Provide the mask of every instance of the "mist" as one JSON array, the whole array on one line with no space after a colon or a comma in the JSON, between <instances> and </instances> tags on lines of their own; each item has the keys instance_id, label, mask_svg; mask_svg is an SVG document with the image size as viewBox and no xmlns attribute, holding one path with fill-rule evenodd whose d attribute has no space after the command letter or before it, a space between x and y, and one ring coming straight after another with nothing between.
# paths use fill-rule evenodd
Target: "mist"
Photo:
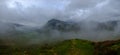
<instances>
[{"instance_id":1,"label":"mist","mask_svg":"<svg viewBox=\"0 0 120 55\"><path fill-rule=\"evenodd\" d=\"M114 40L119 39L120 27L120 21L119 23L120 17L120 7L119 9L120 1L118 0L80 0L0 0L0 38L5 41L8 40L8 42L17 42L22 43L23 39L27 44L34 44L46 42L52 42L60 40L73 39L77 38L82 39L93 41L97 41ZM73 25L77 25L77 26L79 30L78 31L72 30L74 31L64 32L54 29L49 29L49 31L45 31L47 30L44 28L50 19L54 19L59 20L65 22L71 22L76 23ZM99 23L105 23L110 21L118 21L117 24L112 31L106 30L93 30L99 27ZM17 23L17 27L16 25ZM107 25L106 23L105 25Z\"/></svg>"}]
</instances>

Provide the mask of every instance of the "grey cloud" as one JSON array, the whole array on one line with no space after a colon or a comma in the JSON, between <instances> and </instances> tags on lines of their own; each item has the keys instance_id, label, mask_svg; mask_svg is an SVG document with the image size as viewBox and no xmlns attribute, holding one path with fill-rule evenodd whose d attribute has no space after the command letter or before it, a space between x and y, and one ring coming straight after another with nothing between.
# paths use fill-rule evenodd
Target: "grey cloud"
<instances>
[{"instance_id":1,"label":"grey cloud","mask_svg":"<svg viewBox=\"0 0 120 55\"><path fill-rule=\"evenodd\" d=\"M102 21L115 20L120 20L120 9L119 4L120 6L120 1L118 0L0 0L0 22L11 23L19 23L25 25L32 26L37 27L35 26L43 27L47 22L49 20L54 19L52 18L64 21L71 21L76 22L76 20L79 24L82 20L82 22L87 21L100 21L104 22ZM108 36L104 38L108 38L109 34L113 33L114 32L109 32L105 31L101 32L96 32L92 31L92 32L88 30L88 32L86 33L81 33L81 35L78 33L76 34L72 32L68 33L62 33L63 35L65 34L65 36L62 37L63 39L63 37L67 39L69 37L64 37L66 36L70 36L71 35L67 35L70 34L74 34L70 37L73 38L72 36L80 36L80 37L77 38L81 38L82 35L83 36L88 39L92 39L92 41L94 37L97 36L96 38L103 38L100 36ZM60 36L62 34L58 31L54 31L51 35L53 35L53 36L51 39L53 38L57 38L58 37L54 37L54 34L55 33L59 35L55 35L56 36ZM82 26L87 28L90 29L91 27L91 30L93 26L96 26L88 23L90 22L86 23L86 26ZM10 2L8 1L13 1L14 4L11 5L14 7L7 7L10 5L6 4ZM31 40L34 40L30 42L37 41L36 39L41 39L38 37L35 38ZM50 37L49 38L45 37L45 38L43 37L44 35L40 35L41 36L42 36L41 38L45 39L46 38L47 41ZM18 1L26 1L22 3L21 3ZM24 5L28 5L28 7L24 7ZM116 33L119 33L120 31L116 31ZM1 30L3 31L5 29L0 29ZM118 30L119 30L119 28L115 29ZM89 38L88 35L91 35ZM37 32L37 35L39 35L39 34ZM2 27L0 27L0 28L4 28ZM0 25L2 26L1 23ZM5 28L8 29L10 28ZM112 40L112 37L111 38Z\"/></svg>"},{"instance_id":2,"label":"grey cloud","mask_svg":"<svg viewBox=\"0 0 120 55\"><path fill-rule=\"evenodd\" d=\"M90 0L92 1L86 0L55 0L57 1L51 0L43 0L39 1L39 0L34 0L34 2L37 1L38 4L27 8L8 8L6 4L6 2L9 2L6 0L1 0L0 5L1 6L0 9L1 14L0 12L1 21L4 20L2 21L15 22L20 22L18 23L22 22L26 24L29 23L33 23L34 25L39 24L42 26L43 25L49 20L53 18L59 19L62 20L68 20L72 19L73 20L74 18L74 21L82 20L83 19L90 20L99 19L97 20L102 19L106 19L110 18L112 19L112 17L111 17L112 15L114 19L115 18L114 16L118 15L116 18L117 18L118 20L119 16L119 12L120 12L119 5L120 4L119 0ZM106 2L104 1L111 1L107 4L102 6L101 8L95 6L98 4L102 2ZM43 5L41 4L40 3L40 2L44 3ZM10 0L8 1L12 1L14 0ZM29 2L27 0L25 1ZM32 1L33 1L33 0L29 0Z\"/></svg>"},{"instance_id":3,"label":"grey cloud","mask_svg":"<svg viewBox=\"0 0 120 55\"><path fill-rule=\"evenodd\" d=\"M87 0L71 0L71 3L69 4L69 8L74 9L84 9L93 7L98 3L102 1L103 0L89 0L91 1Z\"/></svg>"},{"instance_id":4,"label":"grey cloud","mask_svg":"<svg viewBox=\"0 0 120 55\"><path fill-rule=\"evenodd\" d=\"M120 2L117 0L94 0L90 1L84 0L77 0L73 1L73 0L72 1L66 9L67 9L68 14L73 14L71 15L67 15L73 18L74 19L72 20L77 19L77 21L82 19L83 17L85 21L86 20L92 20L97 21L95 20L100 21L100 20L103 21L107 20L105 21L113 19L114 20L115 19L119 20L120 16L119 18L119 14L120 10L118 6L119 6ZM82 12L77 12L75 11L79 11L82 10ZM78 13L82 15L78 15L75 13ZM118 17L115 17L116 16Z\"/></svg>"}]
</instances>

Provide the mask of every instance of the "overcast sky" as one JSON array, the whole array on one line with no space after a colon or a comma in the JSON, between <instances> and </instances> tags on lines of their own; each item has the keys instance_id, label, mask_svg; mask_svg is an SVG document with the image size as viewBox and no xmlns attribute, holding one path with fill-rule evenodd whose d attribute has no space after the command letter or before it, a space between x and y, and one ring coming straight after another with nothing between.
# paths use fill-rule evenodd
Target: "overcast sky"
<instances>
[{"instance_id":1,"label":"overcast sky","mask_svg":"<svg viewBox=\"0 0 120 55\"><path fill-rule=\"evenodd\" d=\"M37 25L41 26L45 24L48 20L55 18L61 20L72 20L76 21L87 20L94 20L99 21L97 20L102 21L111 20L115 19L120 20L120 0L0 0L0 22L6 22L21 23L27 25L35 26Z\"/></svg>"}]
</instances>

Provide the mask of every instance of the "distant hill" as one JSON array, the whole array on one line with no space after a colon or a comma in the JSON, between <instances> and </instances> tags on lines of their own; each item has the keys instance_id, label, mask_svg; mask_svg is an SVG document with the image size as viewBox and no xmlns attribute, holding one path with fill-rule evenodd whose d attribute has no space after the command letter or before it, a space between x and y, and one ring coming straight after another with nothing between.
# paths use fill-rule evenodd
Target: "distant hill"
<instances>
[{"instance_id":1,"label":"distant hill","mask_svg":"<svg viewBox=\"0 0 120 55\"><path fill-rule=\"evenodd\" d=\"M100 30L107 30L111 31L115 30L115 29L120 23L120 21L106 21L108 22L103 22L98 24L97 29Z\"/></svg>"}]
</instances>

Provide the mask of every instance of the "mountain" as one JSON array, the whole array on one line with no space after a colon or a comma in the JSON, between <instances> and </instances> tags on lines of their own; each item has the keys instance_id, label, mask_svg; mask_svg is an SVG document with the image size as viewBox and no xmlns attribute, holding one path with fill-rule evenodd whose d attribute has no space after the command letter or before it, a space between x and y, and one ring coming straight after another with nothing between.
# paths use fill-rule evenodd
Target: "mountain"
<instances>
[{"instance_id":1,"label":"mountain","mask_svg":"<svg viewBox=\"0 0 120 55\"><path fill-rule=\"evenodd\" d=\"M44 28L51 30L66 31L66 32L69 31L75 31L80 30L80 28L77 23L68 22L62 21L56 19L52 19L48 21Z\"/></svg>"},{"instance_id":2,"label":"mountain","mask_svg":"<svg viewBox=\"0 0 120 55\"><path fill-rule=\"evenodd\" d=\"M13 23L8 23L0 22L0 34L4 34L8 33L9 34L17 30L18 27L22 27L24 25Z\"/></svg>"},{"instance_id":3,"label":"mountain","mask_svg":"<svg viewBox=\"0 0 120 55\"><path fill-rule=\"evenodd\" d=\"M120 21L106 21L108 22L103 22L98 24L97 27L98 30L106 30L111 31L115 30L115 28L119 25Z\"/></svg>"},{"instance_id":4,"label":"mountain","mask_svg":"<svg viewBox=\"0 0 120 55\"><path fill-rule=\"evenodd\" d=\"M2 35L7 35L8 36L7 38L9 39L1 40L0 38L0 55L120 55L120 40L115 40L100 42L93 42L86 40L76 39L72 39L66 40L66 39L62 41L51 43L50 41L51 40L59 40L55 38L58 38L57 34L60 35L61 35L60 38L65 37L67 37L67 36L63 36L65 35L61 33L59 34L55 32L50 32L48 31L55 30L65 33L64 32L82 31L80 30L84 31L84 29L90 28L89 26L95 26L96 29L100 31L103 30L112 31L119 25L119 21L115 21L99 22L92 22L91 25L89 24L91 23L84 24L85 22L78 23L74 22L62 21L55 19L50 19L43 28L37 29L32 28L28 26L23 25L15 23L0 23L0 32L4 32L6 33ZM27 42L32 43L30 42L35 43L37 42L39 44L32 44L26 45L29 43ZM86 27L87 26L87 28L82 28L82 26ZM41 32L36 32L36 30L38 30ZM70 35L68 33L68 39ZM41 43L42 40L43 43L43 46ZM48 41L43 41L45 39ZM13 38L10 36L14 36ZM27 32L29 31L30 29L30 32ZM92 31L91 29L90 33ZM25 33L25 34L22 33L26 32ZM11 35L8 35L9 33ZM31 30L32 29L33 29L35 30ZM50 34L52 33L53 35ZM49 42L50 42L50 43L46 43ZM23 45L25 46L20 46ZM28 31L26 31L27 29ZM6 34L7 32L8 34ZM55 33L55 37L54 35ZM2 36L4 37L6 36ZM15 45L14 43L15 41ZM88 24L88 26L87 25Z\"/></svg>"},{"instance_id":5,"label":"mountain","mask_svg":"<svg viewBox=\"0 0 120 55\"><path fill-rule=\"evenodd\" d=\"M92 30L90 31L94 30L99 31L105 30L110 31L114 31L115 29L116 28L117 28L120 22L120 21L116 20L103 22L87 22L89 23L83 22L78 22L80 23L73 22L63 21L55 19L52 19L48 21L44 28L47 30L52 30L65 31L63 32L67 31L65 32L72 31L79 31L83 30L84 31L90 29Z\"/></svg>"}]
</instances>

